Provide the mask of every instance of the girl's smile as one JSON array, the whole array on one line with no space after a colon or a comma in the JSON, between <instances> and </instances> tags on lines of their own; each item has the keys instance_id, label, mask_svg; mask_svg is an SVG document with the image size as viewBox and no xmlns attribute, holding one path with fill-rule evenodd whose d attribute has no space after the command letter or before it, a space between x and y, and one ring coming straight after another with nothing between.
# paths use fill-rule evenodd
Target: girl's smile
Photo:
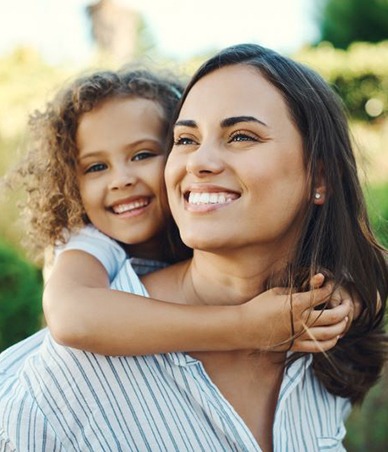
<instances>
[{"instance_id":1,"label":"girl's smile","mask_svg":"<svg viewBox=\"0 0 388 452\"><path fill-rule=\"evenodd\" d=\"M77 132L78 158L78 179L82 201L89 219L99 230L114 239L126 244L141 244L158 239L165 226L165 210L167 205L163 179L163 173L165 161L164 150L164 121L162 109L156 102L142 98L131 97L131 98L107 100L91 111L82 115Z\"/></svg>"},{"instance_id":2,"label":"girl's smile","mask_svg":"<svg viewBox=\"0 0 388 452\"><path fill-rule=\"evenodd\" d=\"M126 214L134 215L139 214L149 205L151 201L151 197L144 197L136 196L138 197L131 198L124 200L118 201L108 208L113 211L113 213L122 217Z\"/></svg>"}]
</instances>

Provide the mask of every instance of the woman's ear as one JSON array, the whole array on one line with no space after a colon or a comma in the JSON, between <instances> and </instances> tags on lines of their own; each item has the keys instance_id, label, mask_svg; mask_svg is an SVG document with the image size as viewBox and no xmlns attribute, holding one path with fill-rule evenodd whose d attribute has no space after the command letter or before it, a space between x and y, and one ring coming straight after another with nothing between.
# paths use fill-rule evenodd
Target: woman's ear
<instances>
[{"instance_id":1,"label":"woman's ear","mask_svg":"<svg viewBox=\"0 0 388 452\"><path fill-rule=\"evenodd\" d=\"M313 189L313 203L316 205L322 205L325 203L326 197L326 184L325 173L324 168L322 163L320 163L318 169L317 176L315 181L315 185Z\"/></svg>"}]
</instances>

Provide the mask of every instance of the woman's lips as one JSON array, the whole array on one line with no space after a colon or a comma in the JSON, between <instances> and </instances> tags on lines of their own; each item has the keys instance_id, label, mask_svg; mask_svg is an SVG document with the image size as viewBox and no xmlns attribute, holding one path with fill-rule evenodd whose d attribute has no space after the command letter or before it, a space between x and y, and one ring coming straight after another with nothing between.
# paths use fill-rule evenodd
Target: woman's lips
<instances>
[{"instance_id":1,"label":"woman's lips","mask_svg":"<svg viewBox=\"0 0 388 452\"><path fill-rule=\"evenodd\" d=\"M230 204L234 201L240 197L240 195L234 192L226 191L215 191L187 191L184 196L185 202L185 209L191 212L201 212L205 213L217 210Z\"/></svg>"},{"instance_id":2,"label":"woman's lips","mask_svg":"<svg viewBox=\"0 0 388 452\"><path fill-rule=\"evenodd\" d=\"M238 196L236 193L224 192L189 192L187 198L188 204L197 205L209 205L220 204L220 205L229 203L238 198Z\"/></svg>"}]
</instances>

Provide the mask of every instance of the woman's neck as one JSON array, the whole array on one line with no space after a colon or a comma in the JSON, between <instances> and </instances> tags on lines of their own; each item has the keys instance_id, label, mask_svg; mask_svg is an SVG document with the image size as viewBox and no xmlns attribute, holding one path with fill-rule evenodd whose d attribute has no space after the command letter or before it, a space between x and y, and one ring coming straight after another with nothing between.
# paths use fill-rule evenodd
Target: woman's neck
<instances>
[{"instance_id":1,"label":"woman's neck","mask_svg":"<svg viewBox=\"0 0 388 452\"><path fill-rule=\"evenodd\" d=\"M215 254L202 251L195 251L193 259L189 261L182 276L181 287L186 303L191 304L232 305L244 303L265 290L266 282L276 270L279 270L279 260L269 256L260 256L256 253L247 253L237 256L232 253L225 255Z\"/></svg>"},{"instance_id":2,"label":"woman's neck","mask_svg":"<svg viewBox=\"0 0 388 452\"><path fill-rule=\"evenodd\" d=\"M261 253L257 250L245 253L235 253L231 252L222 254L196 250L192 258L146 276L142 279L151 297L176 303L196 305L237 305L248 301L266 290L267 281L286 266L287 260L285 256L280 256L269 253Z\"/></svg>"}]
</instances>

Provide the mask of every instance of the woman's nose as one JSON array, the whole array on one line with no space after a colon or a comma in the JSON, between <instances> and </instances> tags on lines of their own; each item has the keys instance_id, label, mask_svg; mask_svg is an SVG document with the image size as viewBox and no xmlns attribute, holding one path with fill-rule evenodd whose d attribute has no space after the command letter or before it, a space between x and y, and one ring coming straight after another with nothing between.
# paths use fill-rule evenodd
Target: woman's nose
<instances>
[{"instance_id":1,"label":"woman's nose","mask_svg":"<svg viewBox=\"0 0 388 452\"><path fill-rule=\"evenodd\" d=\"M189 154L187 162L186 167L187 172L199 176L203 176L209 174L216 174L222 172L224 168L224 162L222 156L221 151L216 144L210 144L202 143L196 150Z\"/></svg>"},{"instance_id":2,"label":"woman's nose","mask_svg":"<svg viewBox=\"0 0 388 452\"><path fill-rule=\"evenodd\" d=\"M135 173L127 167L124 166L111 170L111 178L109 184L109 190L116 190L124 188L135 184L137 179Z\"/></svg>"}]
</instances>

